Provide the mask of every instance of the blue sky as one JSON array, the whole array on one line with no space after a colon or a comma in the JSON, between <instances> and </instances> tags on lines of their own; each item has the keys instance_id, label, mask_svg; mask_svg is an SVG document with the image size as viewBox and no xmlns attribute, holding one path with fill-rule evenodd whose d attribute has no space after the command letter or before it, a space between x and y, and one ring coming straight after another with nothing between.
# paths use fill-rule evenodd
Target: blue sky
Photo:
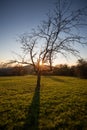
<instances>
[{"instance_id":1,"label":"blue sky","mask_svg":"<svg viewBox=\"0 0 87 130\"><path fill-rule=\"evenodd\" d=\"M31 32L31 29L36 27L36 26L40 24L41 21L45 19L46 15L46 14L48 11L48 10L53 8L55 0L0 0L0 62L9 60L14 58L14 54L11 52L14 51L20 54L20 42L19 44L16 40L20 34L24 33L25 32ZM61 63L66 63L71 64L75 63L77 59L71 56L69 60L67 60L62 57L62 61L61 58L59 55L59 60L55 62L58 64ZM73 0L73 8L84 7L82 6L87 5L87 0ZM87 47L83 48L79 47L80 52L82 57L85 58L87 58ZM87 27L85 30L85 33L87 33Z\"/></svg>"}]
</instances>

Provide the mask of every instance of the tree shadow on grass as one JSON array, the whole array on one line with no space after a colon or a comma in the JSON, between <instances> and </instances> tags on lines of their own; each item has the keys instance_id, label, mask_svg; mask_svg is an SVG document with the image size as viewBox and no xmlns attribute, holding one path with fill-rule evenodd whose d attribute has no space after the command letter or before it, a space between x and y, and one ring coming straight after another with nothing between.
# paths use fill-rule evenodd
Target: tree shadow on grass
<instances>
[{"instance_id":1,"label":"tree shadow on grass","mask_svg":"<svg viewBox=\"0 0 87 130\"><path fill-rule=\"evenodd\" d=\"M54 76L50 76L51 79L57 82L67 82L64 80Z\"/></svg>"},{"instance_id":2,"label":"tree shadow on grass","mask_svg":"<svg viewBox=\"0 0 87 130\"><path fill-rule=\"evenodd\" d=\"M39 119L40 105L40 87L36 87L35 90L34 96L33 97L32 102L29 108L26 120L24 125L23 130L39 130Z\"/></svg>"}]
</instances>

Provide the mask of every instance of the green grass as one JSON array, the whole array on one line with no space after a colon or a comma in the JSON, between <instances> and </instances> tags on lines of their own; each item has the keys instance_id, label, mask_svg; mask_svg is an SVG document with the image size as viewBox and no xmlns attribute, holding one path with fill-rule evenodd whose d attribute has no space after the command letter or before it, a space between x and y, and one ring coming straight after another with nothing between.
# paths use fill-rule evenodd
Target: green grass
<instances>
[{"instance_id":1,"label":"green grass","mask_svg":"<svg viewBox=\"0 0 87 130\"><path fill-rule=\"evenodd\" d=\"M22 76L20 77L0 77L0 130L39 130L37 129L44 130L87 130L87 80L70 77L49 76L43 77L42 76L41 87L42 88L38 89L36 87L36 76Z\"/></svg>"}]
</instances>

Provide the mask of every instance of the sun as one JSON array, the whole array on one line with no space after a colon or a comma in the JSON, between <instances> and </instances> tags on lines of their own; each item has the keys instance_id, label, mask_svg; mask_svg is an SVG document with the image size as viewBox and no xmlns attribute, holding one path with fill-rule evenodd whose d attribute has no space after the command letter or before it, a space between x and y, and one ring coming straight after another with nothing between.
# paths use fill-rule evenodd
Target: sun
<instances>
[{"instance_id":1,"label":"sun","mask_svg":"<svg viewBox=\"0 0 87 130\"><path fill-rule=\"evenodd\" d=\"M39 63L40 66L42 66L42 59Z\"/></svg>"}]
</instances>

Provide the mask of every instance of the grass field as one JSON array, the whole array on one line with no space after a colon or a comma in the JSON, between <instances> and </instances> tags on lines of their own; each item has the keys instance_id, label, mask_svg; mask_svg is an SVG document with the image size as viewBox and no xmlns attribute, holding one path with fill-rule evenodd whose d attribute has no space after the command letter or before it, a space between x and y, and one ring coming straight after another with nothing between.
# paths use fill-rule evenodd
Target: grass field
<instances>
[{"instance_id":1,"label":"grass field","mask_svg":"<svg viewBox=\"0 0 87 130\"><path fill-rule=\"evenodd\" d=\"M19 77L0 77L0 130L51 130L87 130L87 80L70 77L49 76L43 77L42 76L41 87L40 89L36 88L36 76L21 76Z\"/></svg>"}]
</instances>

